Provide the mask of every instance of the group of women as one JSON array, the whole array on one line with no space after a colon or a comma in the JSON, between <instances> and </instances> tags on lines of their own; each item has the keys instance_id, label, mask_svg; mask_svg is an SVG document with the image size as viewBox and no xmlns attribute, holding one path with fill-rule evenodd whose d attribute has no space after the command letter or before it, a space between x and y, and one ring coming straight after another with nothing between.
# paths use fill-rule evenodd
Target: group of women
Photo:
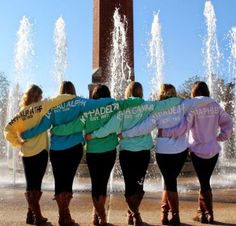
<instances>
[{"instance_id":1,"label":"group of women","mask_svg":"<svg viewBox=\"0 0 236 226\"><path fill-rule=\"evenodd\" d=\"M28 203L28 211L25 223L38 225L48 220L41 215L39 201L42 194L41 189L42 180L46 169L48 158L48 135L47 130L51 128L50 139L50 157L55 183L55 199L57 203L59 212L59 225L72 225L76 222L72 219L69 209L69 204L73 194L72 187L75 175L83 154L83 146L84 142L83 133L87 142L86 158L91 178L92 190L93 212L92 225L107 225L105 205L107 193L107 185L116 157L116 147L120 142L119 159L125 183L125 198L128 206L127 217L127 225L144 225L139 209L144 193L144 181L150 158L150 151L153 146L153 140L150 133L154 128L159 128L156 140L156 159L162 175L164 183L161 208L161 224L166 225L180 225L177 185L177 178L183 166L189 152L200 183L199 202L199 208L194 220L204 223L213 223L212 193L210 183L210 179L219 155L220 147L217 141L223 141L229 138L232 130L232 121L230 117L210 96L206 82L198 81L194 83L192 91L192 99L183 100L177 97L176 89L170 84L161 85L159 100L153 101L144 101L142 85L137 82L131 82L126 89L126 100L118 101L111 98L109 89L104 85L97 85L92 93L92 99L77 97L72 82L64 81L61 87L59 97L41 101L42 90L34 85L24 94L22 109L6 126L4 132L6 138L12 145L20 147L26 178L26 199ZM189 131L191 131L194 143L189 143ZM36 93L35 88L41 91ZM167 215L171 212L171 218Z\"/></svg>"}]
</instances>

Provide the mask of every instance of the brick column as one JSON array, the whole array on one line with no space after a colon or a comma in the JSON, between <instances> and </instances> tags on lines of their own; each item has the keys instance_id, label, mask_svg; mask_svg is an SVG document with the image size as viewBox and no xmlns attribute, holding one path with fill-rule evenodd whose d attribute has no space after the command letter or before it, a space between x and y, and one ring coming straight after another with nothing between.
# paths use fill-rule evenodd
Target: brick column
<instances>
[{"instance_id":1,"label":"brick column","mask_svg":"<svg viewBox=\"0 0 236 226\"><path fill-rule=\"evenodd\" d=\"M134 64L133 36L133 0L93 0L93 7L93 67L92 84L89 85L89 90L91 94L93 86L98 83L107 83L109 76L109 57L111 48L112 40L112 32L114 24L113 21L113 15L116 8L119 8L119 12L121 16L125 15L127 19L128 24L127 35L128 54L127 61L133 72ZM134 76L132 76L131 80L134 80Z\"/></svg>"}]
</instances>

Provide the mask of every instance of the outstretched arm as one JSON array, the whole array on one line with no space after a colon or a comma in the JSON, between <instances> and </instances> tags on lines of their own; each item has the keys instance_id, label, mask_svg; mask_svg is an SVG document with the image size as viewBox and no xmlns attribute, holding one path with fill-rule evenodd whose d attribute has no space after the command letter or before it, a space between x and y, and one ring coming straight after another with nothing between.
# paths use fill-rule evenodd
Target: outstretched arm
<instances>
[{"instance_id":1,"label":"outstretched arm","mask_svg":"<svg viewBox=\"0 0 236 226\"><path fill-rule=\"evenodd\" d=\"M45 116L44 116L38 125L34 127L31 129L27 130L21 134L21 137L24 139L29 139L40 134L41 133L45 132L46 131L50 128L51 124L51 122L50 118L49 118Z\"/></svg>"},{"instance_id":2,"label":"outstretched arm","mask_svg":"<svg viewBox=\"0 0 236 226\"><path fill-rule=\"evenodd\" d=\"M191 129L193 125L194 116L195 115L191 112L187 114L186 118L183 118L182 122L177 126L172 128L164 129L161 130L161 136L164 137L178 137L183 135Z\"/></svg>"},{"instance_id":3,"label":"outstretched arm","mask_svg":"<svg viewBox=\"0 0 236 226\"><path fill-rule=\"evenodd\" d=\"M155 101L155 105L154 110L156 112L164 111L168 110L168 109L178 105L182 103L180 102L184 101L180 98L178 97L173 97L171 98L167 98L169 99L159 101Z\"/></svg>"},{"instance_id":4,"label":"outstretched arm","mask_svg":"<svg viewBox=\"0 0 236 226\"><path fill-rule=\"evenodd\" d=\"M56 135L59 136L67 136L76 133L82 132L83 128L84 130L84 124L85 126L83 119L82 121L82 116L78 118L70 122L71 123L63 124L59 125L52 128L51 132Z\"/></svg>"},{"instance_id":5,"label":"outstretched arm","mask_svg":"<svg viewBox=\"0 0 236 226\"><path fill-rule=\"evenodd\" d=\"M144 121L130 129L122 132L122 136L123 138L128 137L140 136L146 134L150 133L157 125L156 121L155 114L152 114L152 115L145 119Z\"/></svg>"},{"instance_id":6,"label":"outstretched arm","mask_svg":"<svg viewBox=\"0 0 236 226\"><path fill-rule=\"evenodd\" d=\"M117 114L113 116L104 126L99 129L95 131L91 134L92 136L92 138L102 138L108 136L109 134L119 132L121 128L121 124L122 120L118 115L120 114Z\"/></svg>"}]
</instances>

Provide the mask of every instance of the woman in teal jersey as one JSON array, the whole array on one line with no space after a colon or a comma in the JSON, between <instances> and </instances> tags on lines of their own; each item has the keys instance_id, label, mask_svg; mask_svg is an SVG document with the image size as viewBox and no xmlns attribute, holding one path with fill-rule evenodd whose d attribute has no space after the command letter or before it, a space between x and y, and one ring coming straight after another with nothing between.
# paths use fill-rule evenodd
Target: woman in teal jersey
<instances>
[{"instance_id":1,"label":"woman in teal jersey","mask_svg":"<svg viewBox=\"0 0 236 226\"><path fill-rule=\"evenodd\" d=\"M149 163L150 157L150 150L153 145L152 139L150 134L146 135L144 139L147 141L145 145L139 145L139 142L134 143L130 142L129 145L121 145L121 149L119 153L119 158L122 171L124 177L125 185L125 193L126 201L128 205L128 224L143 225L143 222L139 212L139 206L142 200L144 194L143 185L146 172ZM143 98L143 92L142 85L137 82L131 82L128 86L126 90L126 95L125 93L126 98ZM96 138L93 133L86 135L86 141ZM139 118L137 111L136 114ZM116 129L113 130L116 132Z\"/></svg>"}]
</instances>

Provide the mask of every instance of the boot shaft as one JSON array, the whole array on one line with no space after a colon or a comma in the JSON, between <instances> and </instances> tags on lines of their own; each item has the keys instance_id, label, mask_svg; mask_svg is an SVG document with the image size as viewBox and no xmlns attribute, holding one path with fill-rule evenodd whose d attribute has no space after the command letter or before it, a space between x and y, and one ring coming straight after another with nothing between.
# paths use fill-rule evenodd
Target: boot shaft
<instances>
[{"instance_id":1,"label":"boot shaft","mask_svg":"<svg viewBox=\"0 0 236 226\"><path fill-rule=\"evenodd\" d=\"M28 203L28 211L27 215L26 222L32 222L32 217L34 220L33 219L34 223L35 224L37 225L40 224L47 222L48 219L42 216L41 211L41 209L39 203L40 199L42 195L42 192L40 191L29 191L25 193L25 196Z\"/></svg>"},{"instance_id":2,"label":"boot shaft","mask_svg":"<svg viewBox=\"0 0 236 226\"><path fill-rule=\"evenodd\" d=\"M162 194L161 207L161 221L162 225L169 225L168 215L170 208L168 203L167 192L165 191L164 190Z\"/></svg>"},{"instance_id":3,"label":"boot shaft","mask_svg":"<svg viewBox=\"0 0 236 226\"><path fill-rule=\"evenodd\" d=\"M55 195L55 199L57 203L59 211L59 225L64 226L74 224L75 222L71 217L70 211L69 209L69 205L72 198L72 193L67 192L63 192Z\"/></svg>"},{"instance_id":4,"label":"boot shaft","mask_svg":"<svg viewBox=\"0 0 236 226\"><path fill-rule=\"evenodd\" d=\"M178 194L177 192L167 191L166 191L169 207L172 215L171 219L169 221L170 224L173 225L177 226L180 225L179 208L179 201Z\"/></svg>"},{"instance_id":5,"label":"boot shaft","mask_svg":"<svg viewBox=\"0 0 236 226\"><path fill-rule=\"evenodd\" d=\"M102 195L97 198L96 197L92 197L94 207L98 217L99 225L105 225L107 224L106 215L105 208L106 196L102 196Z\"/></svg>"}]
</instances>

